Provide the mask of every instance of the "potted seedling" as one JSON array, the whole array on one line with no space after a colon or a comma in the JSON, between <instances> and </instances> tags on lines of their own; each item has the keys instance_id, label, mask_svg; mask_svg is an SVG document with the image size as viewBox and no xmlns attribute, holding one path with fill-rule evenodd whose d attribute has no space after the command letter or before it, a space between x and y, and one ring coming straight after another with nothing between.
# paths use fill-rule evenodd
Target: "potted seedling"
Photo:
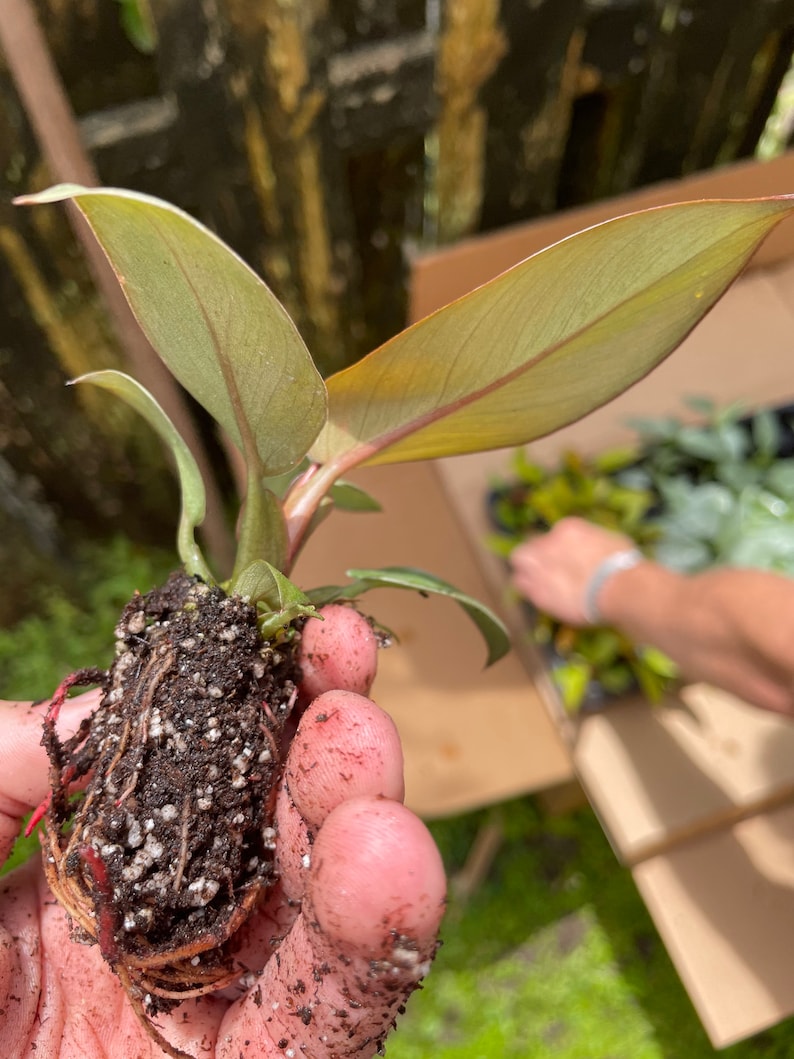
<instances>
[{"instance_id":1,"label":"potted seedling","mask_svg":"<svg viewBox=\"0 0 794 1059\"><path fill-rule=\"evenodd\" d=\"M149 1016L229 981L237 933L273 877L272 793L278 780L281 737L294 695L296 642L322 602L356 599L369 588L385 584L448 595L462 604L484 632L491 662L508 649L505 630L481 605L427 574L407 569L353 570L345 586L300 589L289 578L300 548L332 508L342 476L359 465L425 459L523 443L573 421L643 376L672 349L725 290L763 237L793 208L789 199L684 204L620 218L555 245L400 334L356 364L323 382L288 315L259 278L209 231L170 205L133 192L61 186L22 201L39 203L69 200L84 214L113 266L141 326L169 369L239 448L246 466L247 487L238 522L237 556L231 576L220 580L198 546L195 532L204 515L204 486L188 450L154 398L129 376L113 371L95 372L79 381L114 392L142 414L170 447L179 472L183 500L177 538L182 567L165 585L128 602L118 623L115 661L109 671L85 670L68 677L51 702L43 737L51 762L51 793L34 818L43 821L44 864L49 884L71 919L76 940L96 943L124 985L137 1015L170 1055L183 1055L154 1028ZM61 741L55 725L68 688L92 682L104 689L100 705L71 739ZM198 842L188 800L213 776L223 795L223 812L208 813ZM209 861L215 844L229 854L223 888Z\"/></svg>"}]
</instances>

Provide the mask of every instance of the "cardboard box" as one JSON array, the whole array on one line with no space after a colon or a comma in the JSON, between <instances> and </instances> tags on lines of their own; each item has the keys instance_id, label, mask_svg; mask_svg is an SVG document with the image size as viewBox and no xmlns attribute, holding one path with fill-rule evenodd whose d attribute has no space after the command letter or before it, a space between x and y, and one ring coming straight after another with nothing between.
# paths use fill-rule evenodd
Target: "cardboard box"
<instances>
[{"instance_id":1,"label":"cardboard box","mask_svg":"<svg viewBox=\"0 0 794 1059\"><path fill-rule=\"evenodd\" d=\"M574 768L622 861L630 867L713 1043L719 1048L756 1032L794 1013L794 967L789 941L794 909L794 725L701 685L684 691L688 714L671 702L656 711L631 700L575 724L565 716L540 658L529 640L524 611L508 597L505 565L482 545L488 529L483 497L491 479L509 474L509 452L497 452L440 461L436 469L494 598L510 626L530 684L542 698L573 759ZM786 222L758 253L748 270L668 361L625 394L579 422L532 446L533 457L553 462L566 447L592 453L621 443L631 435L625 420L636 415L686 414L680 398L692 394L708 395L721 403L740 399L748 409L790 401L794 396L794 224ZM415 261L413 303L417 317L472 288L540 248L587 225L636 208L704 197L745 197L794 191L794 153L770 163L735 166L459 245ZM505 745L502 762L512 753Z\"/></svg>"},{"instance_id":2,"label":"cardboard box","mask_svg":"<svg viewBox=\"0 0 794 1059\"><path fill-rule=\"evenodd\" d=\"M794 1011L794 976L792 972L791 937L794 930L794 809L790 804L775 811L758 813L730 827L715 829L695 841L683 842L665 854L647 859L633 869L634 878L714 1046L722 1048L771 1026Z\"/></svg>"}]
</instances>

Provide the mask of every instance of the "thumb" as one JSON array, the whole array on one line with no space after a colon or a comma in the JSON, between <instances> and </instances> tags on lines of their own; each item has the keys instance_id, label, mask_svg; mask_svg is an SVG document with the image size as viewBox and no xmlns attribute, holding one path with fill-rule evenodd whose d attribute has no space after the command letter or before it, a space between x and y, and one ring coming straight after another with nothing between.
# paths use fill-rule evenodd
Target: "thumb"
<instances>
[{"instance_id":1,"label":"thumb","mask_svg":"<svg viewBox=\"0 0 794 1059\"><path fill-rule=\"evenodd\" d=\"M0 700L0 863L4 862L19 831L22 817L44 799L49 788L47 755L41 743L43 721L49 705L47 701L33 703ZM58 724L59 731L65 738L74 733L82 720L98 703L102 692L94 691L65 701L60 713Z\"/></svg>"}]
</instances>

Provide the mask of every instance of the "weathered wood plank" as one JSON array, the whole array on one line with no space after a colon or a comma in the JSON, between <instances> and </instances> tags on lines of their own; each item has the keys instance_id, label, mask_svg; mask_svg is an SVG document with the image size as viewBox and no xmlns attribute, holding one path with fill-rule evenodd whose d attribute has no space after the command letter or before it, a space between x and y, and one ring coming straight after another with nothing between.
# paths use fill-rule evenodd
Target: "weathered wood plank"
<instances>
[{"instance_id":1,"label":"weathered wood plank","mask_svg":"<svg viewBox=\"0 0 794 1059\"><path fill-rule=\"evenodd\" d=\"M434 6L422 0L334 0L330 10L332 40L336 50L329 62L331 135L337 147L346 154L346 176L355 228L355 248L359 263L363 326L356 344L359 353L375 347L403 327L407 317L406 246L417 243L423 232L426 161L424 137L436 117L439 102L435 88L436 26L433 21Z\"/></svg>"},{"instance_id":2,"label":"weathered wood plank","mask_svg":"<svg viewBox=\"0 0 794 1059\"><path fill-rule=\"evenodd\" d=\"M82 0L75 2L60 0L33 0L39 22L47 36L53 58L65 85L75 112L82 115L99 108L117 105L157 92L157 70L153 58L139 51L124 32L118 3L105 0Z\"/></svg>"},{"instance_id":3,"label":"weathered wood plank","mask_svg":"<svg viewBox=\"0 0 794 1059\"><path fill-rule=\"evenodd\" d=\"M585 38L580 24L583 10L581 0L549 0L531 5L515 0L503 0L501 21L510 46L494 77L487 83L482 99L489 116L486 150L486 173L481 225L485 230L551 211L556 203L558 177L566 145Z\"/></svg>"},{"instance_id":4,"label":"weathered wood plank","mask_svg":"<svg viewBox=\"0 0 794 1059\"><path fill-rule=\"evenodd\" d=\"M134 183L136 190L156 195L170 201L179 197L184 179L183 160L180 156L175 131L178 113L173 97L159 96L94 111L78 121L81 139L105 185L121 187Z\"/></svg>"},{"instance_id":5,"label":"weathered wood plank","mask_svg":"<svg viewBox=\"0 0 794 1059\"><path fill-rule=\"evenodd\" d=\"M559 177L556 202L557 208L563 208L626 191L619 178L621 157L636 132L635 119L651 59L651 44L657 21L657 0L623 0L619 3L588 0L580 26L584 37L568 139Z\"/></svg>"},{"instance_id":6,"label":"weathered wood plank","mask_svg":"<svg viewBox=\"0 0 794 1059\"><path fill-rule=\"evenodd\" d=\"M304 0L151 0L160 35L156 57L140 55L121 31L117 6L107 0L35 0L73 107L84 116L80 128L105 182L136 187L175 201L213 227L268 279L328 372L397 331L404 321L405 247L504 224L748 153L757 140L794 43L794 0L482 0ZM112 345L62 216L53 210L25 212L0 206L0 325L6 344L0 412L10 426L0 439L0 457L12 471L0 484L0 509L29 476L41 484L37 495L61 517L77 498L92 524L107 526L134 482L140 452L113 439L110 405L99 405L91 422L90 396L62 393L62 378L86 367L115 362ZM0 80L0 150L5 200L49 179L13 92ZM75 400L86 401L87 418L76 431L68 421ZM144 530L155 524L156 484L149 483ZM17 379L19 356L32 374ZM55 436L65 449L49 460ZM39 510L22 503L28 521Z\"/></svg>"},{"instance_id":7,"label":"weathered wood plank","mask_svg":"<svg viewBox=\"0 0 794 1059\"><path fill-rule=\"evenodd\" d=\"M794 26L794 4L789 0L762 0L752 5L743 7L740 18L733 25L726 49L719 63L699 121L694 141L684 163L685 171L701 169L752 154L784 74L791 60ZM759 104L764 98L768 101L762 124L758 122Z\"/></svg>"},{"instance_id":8,"label":"weathered wood plank","mask_svg":"<svg viewBox=\"0 0 794 1059\"><path fill-rule=\"evenodd\" d=\"M201 218L211 218L216 228L265 277L291 313L325 372L344 366L351 358L351 335L360 329L356 303L358 261L353 249L353 227L341 159L332 142L328 125L327 23L321 2L287 6L274 0L223 0L200 8L187 0L157 0L153 7L161 43L162 79L178 98L182 142L191 154Z\"/></svg>"},{"instance_id":9,"label":"weathered wood plank","mask_svg":"<svg viewBox=\"0 0 794 1059\"><path fill-rule=\"evenodd\" d=\"M126 437L131 418L116 402L112 408L87 391L67 392L62 385L67 378L98 367L120 367L119 349L107 329L89 277L62 211L50 206L31 212L10 206L11 197L51 182L6 70L0 72L0 171L5 174L5 192L0 209L0 253L6 266L0 270L0 332L4 337L3 382L8 403L2 421L14 425L5 436L3 453L20 474L32 473L61 499L66 510L88 506L99 520L118 514L118 497L112 479L130 477L130 467L118 434L121 426ZM60 469L54 453L64 456L73 442L75 462ZM108 465L97 466L97 455L106 451ZM146 487L142 489L142 508L148 508ZM97 487L94 472L98 473L101 487Z\"/></svg>"},{"instance_id":10,"label":"weathered wood plank","mask_svg":"<svg viewBox=\"0 0 794 1059\"><path fill-rule=\"evenodd\" d=\"M347 169L356 227L356 245L363 280L361 290L363 325L357 348L364 352L374 348L406 326L408 293L406 244L417 244L422 234L425 157L424 138L420 135L377 151L356 155L349 160Z\"/></svg>"},{"instance_id":11,"label":"weathered wood plank","mask_svg":"<svg viewBox=\"0 0 794 1059\"><path fill-rule=\"evenodd\" d=\"M438 49L438 91L441 108L436 133L433 185L429 198L429 226L438 242L447 242L475 229L480 219L485 186L485 152L488 116L482 101L483 87L496 70L508 47L508 41L500 21L498 0L449 0L444 5Z\"/></svg>"},{"instance_id":12,"label":"weathered wood plank","mask_svg":"<svg viewBox=\"0 0 794 1059\"><path fill-rule=\"evenodd\" d=\"M761 41L766 20L779 18L783 8L761 4L748 5L740 0L689 0L686 4L676 1L662 5L653 47L653 57L641 106L637 115L637 133L622 162L624 183L635 186L672 177L713 163L725 141L730 141L735 102L734 87L750 77L755 48ZM741 121L736 146L743 142ZM720 105L724 94L726 107Z\"/></svg>"},{"instance_id":13,"label":"weathered wood plank","mask_svg":"<svg viewBox=\"0 0 794 1059\"><path fill-rule=\"evenodd\" d=\"M20 96L50 179L94 186L98 181L96 170L80 139L80 131L30 0L6 0L7 19L0 24L0 40L14 85ZM81 246L82 253L99 296L99 311L106 315L112 334L118 339L122 362L157 399L193 453L203 477L207 491L207 514L203 530L210 551L225 568L232 560L230 542L212 470L180 389L157 356L141 330L127 303L110 266L83 219L76 211L67 211L67 216ZM106 404L96 393L89 400Z\"/></svg>"},{"instance_id":14,"label":"weathered wood plank","mask_svg":"<svg viewBox=\"0 0 794 1059\"><path fill-rule=\"evenodd\" d=\"M4 25L2 38L18 79L25 63L37 75L21 84L43 151L36 141L5 64L0 69L0 163L5 179L0 221L0 332L4 337L0 407L3 430L0 446L4 487L0 516L0 561L14 562L8 551L22 534L28 540L26 570L38 569L43 579L58 574L59 564L82 537L96 533L106 537L117 530L122 511L126 530L140 539L170 544L178 509L178 497L159 442L130 410L87 386L67 391L64 381L95 368L124 366L124 361L62 208L16 209L9 203L12 195L35 190L58 178L95 182L95 176L77 135L61 135L72 121L51 68L39 60L47 55L23 28L32 25L29 8L22 7L12 23ZM47 122L57 114L62 124L53 130Z\"/></svg>"},{"instance_id":15,"label":"weathered wood plank","mask_svg":"<svg viewBox=\"0 0 794 1059\"><path fill-rule=\"evenodd\" d=\"M392 40L405 35L410 35L425 29L428 5L423 0L334 0L329 6L329 15L332 22L332 45L338 51L354 48L361 44Z\"/></svg>"},{"instance_id":16,"label":"weathered wood plank","mask_svg":"<svg viewBox=\"0 0 794 1059\"><path fill-rule=\"evenodd\" d=\"M339 53L329 61L330 123L335 146L341 150L360 152L378 146L386 146L424 133L434 121L437 109L434 87L436 36L423 30L417 33L404 35L382 43L365 45Z\"/></svg>"},{"instance_id":17,"label":"weathered wood plank","mask_svg":"<svg viewBox=\"0 0 794 1059\"><path fill-rule=\"evenodd\" d=\"M771 30L764 42L759 56L760 64L766 73L766 78L760 90L756 93L754 105L746 121L743 141L739 149L740 156L750 156L755 152L775 107L776 102L783 80L790 67L794 53L794 4L789 0L782 0L787 21Z\"/></svg>"}]
</instances>

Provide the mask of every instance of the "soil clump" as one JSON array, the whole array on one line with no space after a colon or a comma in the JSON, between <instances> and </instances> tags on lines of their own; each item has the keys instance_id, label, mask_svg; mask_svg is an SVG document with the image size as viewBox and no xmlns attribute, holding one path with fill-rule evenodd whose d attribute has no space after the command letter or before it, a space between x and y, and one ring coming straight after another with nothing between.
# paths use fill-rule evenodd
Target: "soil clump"
<instances>
[{"instance_id":1,"label":"soil clump","mask_svg":"<svg viewBox=\"0 0 794 1059\"><path fill-rule=\"evenodd\" d=\"M280 769L282 729L297 695L297 632L280 647L261 640L252 605L178 572L164 586L128 602L116 630L116 658L109 671L81 670L67 679L56 694L45 724L44 743L51 761L51 792L44 816L44 862L50 888L69 914L76 939L97 944L127 989L138 1016L172 1054L180 1054L165 1043L145 1016L169 1009L183 999L223 987L240 977L241 969L234 959L235 935L274 878L273 807ZM56 730L57 713L70 687L98 683L105 690L99 706L70 739L61 741Z\"/></svg>"}]
</instances>

